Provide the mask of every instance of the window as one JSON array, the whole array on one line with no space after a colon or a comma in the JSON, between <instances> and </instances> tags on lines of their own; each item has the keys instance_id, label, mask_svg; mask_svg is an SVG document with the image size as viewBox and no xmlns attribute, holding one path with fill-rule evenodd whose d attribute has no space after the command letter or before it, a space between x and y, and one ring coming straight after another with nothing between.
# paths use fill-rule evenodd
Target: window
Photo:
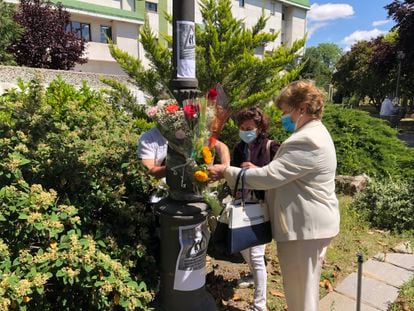
<instances>
[{"instance_id":1,"label":"window","mask_svg":"<svg viewBox=\"0 0 414 311\"><path fill-rule=\"evenodd\" d=\"M284 21L286 17L286 10L287 12L286 6L282 6L282 21Z\"/></svg>"},{"instance_id":2,"label":"window","mask_svg":"<svg viewBox=\"0 0 414 311\"><path fill-rule=\"evenodd\" d=\"M245 5L245 1L243 0L239 0L239 7L244 7Z\"/></svg>"},{"instance_id":3,"label":"window","mask_svg":"<svg viewBox=\"0 0 414 311\"><path fill-rule=\"evenodd\" d=\"M271 3L271 10L270 14L273 15L275 15L276 9L276 4L273 0Z\"/></svg>"},{"instance_id":4,"label":"window","mask_svg":"<svg viewBox=\"0 0 414 311\"><path fill-rule=\"evenodd\" d=\"M91 35L90 28L90 24L73 21L71 21L66 27L66 31L70 31L75 33L75 35L79 38L81 38L86 41L91 41Z\"/></svg>"},{"instance_id":5,"label":"window","mask_svg":"<svg viewBox=\"0 0 414 311\"><path fill-rule=\"evenodd\" d=\"M273 34L274 32L275 34L275 29L273 28L271 28L270 27L269 32Z\"/></svg>"},{"instance_id":6,"label":"window","mask_svg":"<svg viewBox=\"0 0 414 311\"><path fill-rule=\"evenodd\" d=\"M100 42L104 43L108 43L108 39L111 40L112 40L112 30L110 26L102 25L100 27L101 32L100 38Z\"/></svg>"},{"instance_id":7,"label":"window","mask_svg":"<svg viewBox=\"0 0 414 311\"><path fill-rule=\"evenodd\" d=\"M152 12L157 12L157 3L153 3L153 2L146 1L145 4L146 10Z\"/></svg>"}]
</instances>

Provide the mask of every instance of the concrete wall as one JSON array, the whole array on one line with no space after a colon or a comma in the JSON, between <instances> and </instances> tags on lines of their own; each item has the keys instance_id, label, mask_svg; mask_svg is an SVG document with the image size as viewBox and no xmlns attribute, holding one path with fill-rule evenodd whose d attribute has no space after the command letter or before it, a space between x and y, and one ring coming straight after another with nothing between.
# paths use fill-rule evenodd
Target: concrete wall
<instances>
[{"instance_id":1,"label":"concrete wall","mask_svg":"<svg viewBox=\"0 0 414 311\"><path fill-rule=\"evenodd\" d=\"M2 94L8 89L17 87L17 85L19 78L27 82L35 78L40 74L45 84L48 85L53 80L60 76L68 83L78 87L82 86L82 82L86 81L87 85L93 89L98 90L105 88L109 88L107 85L101 82L100 78L103 77L114 79L126 84L131 91L137 98L137 103L144 103L145 101L144 94L140 91L138 87L131 83L127 76L105 74L88 73L72 71L54 70L42 69L25 67L11 66L0 66L0 94Z\"/></svg>"}]
</instances>

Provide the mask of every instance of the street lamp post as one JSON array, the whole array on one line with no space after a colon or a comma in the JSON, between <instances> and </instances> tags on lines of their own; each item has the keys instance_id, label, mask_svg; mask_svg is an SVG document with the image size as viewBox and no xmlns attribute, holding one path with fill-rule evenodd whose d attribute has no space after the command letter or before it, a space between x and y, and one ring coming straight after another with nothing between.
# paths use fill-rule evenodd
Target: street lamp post
<instances>
[{"instance_id":1,"label":"street lamp post","mask_svg":"<svg viewBox=\"0 0 414 311\"><path fill-rule=\"evenodd\" d=\"M396 96L395 97L397 101L397 104L399 101L399 85L400 81L401 67L401 63L402 61L405 57L405 53L402 51L398 51L397 54L398 66L397 75L396 92L395 91Z\"/></svg>"},{"instance_id":2,"label":"street lamp post","mask_svg":"<svg viewBox=\"0 0 414 311\"><path fill-rule=\"evenodd\" d=\"M203 200L198 193L194 192L193 182L187 169L188 159L169 146L166 161L166 177L169 188L169 196L160 202L157 208L160 218L160 289L156 299L156 309L160 311L218 311L214 298L205 290L205 277L206 255L209 236L207 218L210 208ZM184 100L194 98L198 95L195 62L195 41L194 0L174 0L173 5L173 75L170 82L171 89L181 108ZM181 168L178 174L176 168Z\"/></svg>"}]
</instances>

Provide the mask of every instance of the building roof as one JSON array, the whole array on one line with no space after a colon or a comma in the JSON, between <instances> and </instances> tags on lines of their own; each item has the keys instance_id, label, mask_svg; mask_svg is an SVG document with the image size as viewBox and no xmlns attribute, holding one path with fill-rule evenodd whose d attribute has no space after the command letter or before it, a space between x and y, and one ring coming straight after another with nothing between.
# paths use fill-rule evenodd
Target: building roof
<instances>
[{"instance_id":1,"label":"building roof","mask_svg":"<svg viewBox=\"0 0 414 311\"><path fill-rule=\"evenodd\" d=\"M306 9L310 9L310 0L279 0L282 2L296 6L298 6Z\"/></svg>"},{"instance_id":2,"label":"building roof","mask_svg":"<svg viewBox=\"0 0 414 311\"><path fill-rule=\"evenodd\" d=\"M129 11L111 7L98 5L79 1L73 0L51 0L51 2L56 3L61 3L65 8L72 9L79 11L84 11L97 14L106 16L109 18L113 17L117 17L128 20L137 21L144 21L144 11L143 7L142 10L138 8L134 11Z\"/></svg>"}]
</instances>

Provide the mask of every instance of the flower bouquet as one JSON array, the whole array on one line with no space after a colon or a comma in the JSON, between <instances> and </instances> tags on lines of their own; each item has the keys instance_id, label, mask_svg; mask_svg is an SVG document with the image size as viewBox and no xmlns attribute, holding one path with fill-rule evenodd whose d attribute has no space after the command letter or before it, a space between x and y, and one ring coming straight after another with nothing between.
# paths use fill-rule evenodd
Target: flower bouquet
<instances>
[{"instance_id":1,"label":"flower bouquet","mask_svg":"<svg viewBox=\"0 0 414 311\"><path fill-rule=\"evenodd\" d=\"M156 107L149 108L148 115L156 120L158 129L168 142L168 150L166 163L167 169L167 183L169 186L169 194L172 199L186 201L200 200L203 196L203 191L207 188L208 178L208 166L212 164L214 159L214 146L208 142L211 135L211 123L214 118L215 110L213 107L208 105L206 99L191 99L185 100L181 107L176 101L172 99L168 100L159 101Z\"/></svg>"}]
</instances>

